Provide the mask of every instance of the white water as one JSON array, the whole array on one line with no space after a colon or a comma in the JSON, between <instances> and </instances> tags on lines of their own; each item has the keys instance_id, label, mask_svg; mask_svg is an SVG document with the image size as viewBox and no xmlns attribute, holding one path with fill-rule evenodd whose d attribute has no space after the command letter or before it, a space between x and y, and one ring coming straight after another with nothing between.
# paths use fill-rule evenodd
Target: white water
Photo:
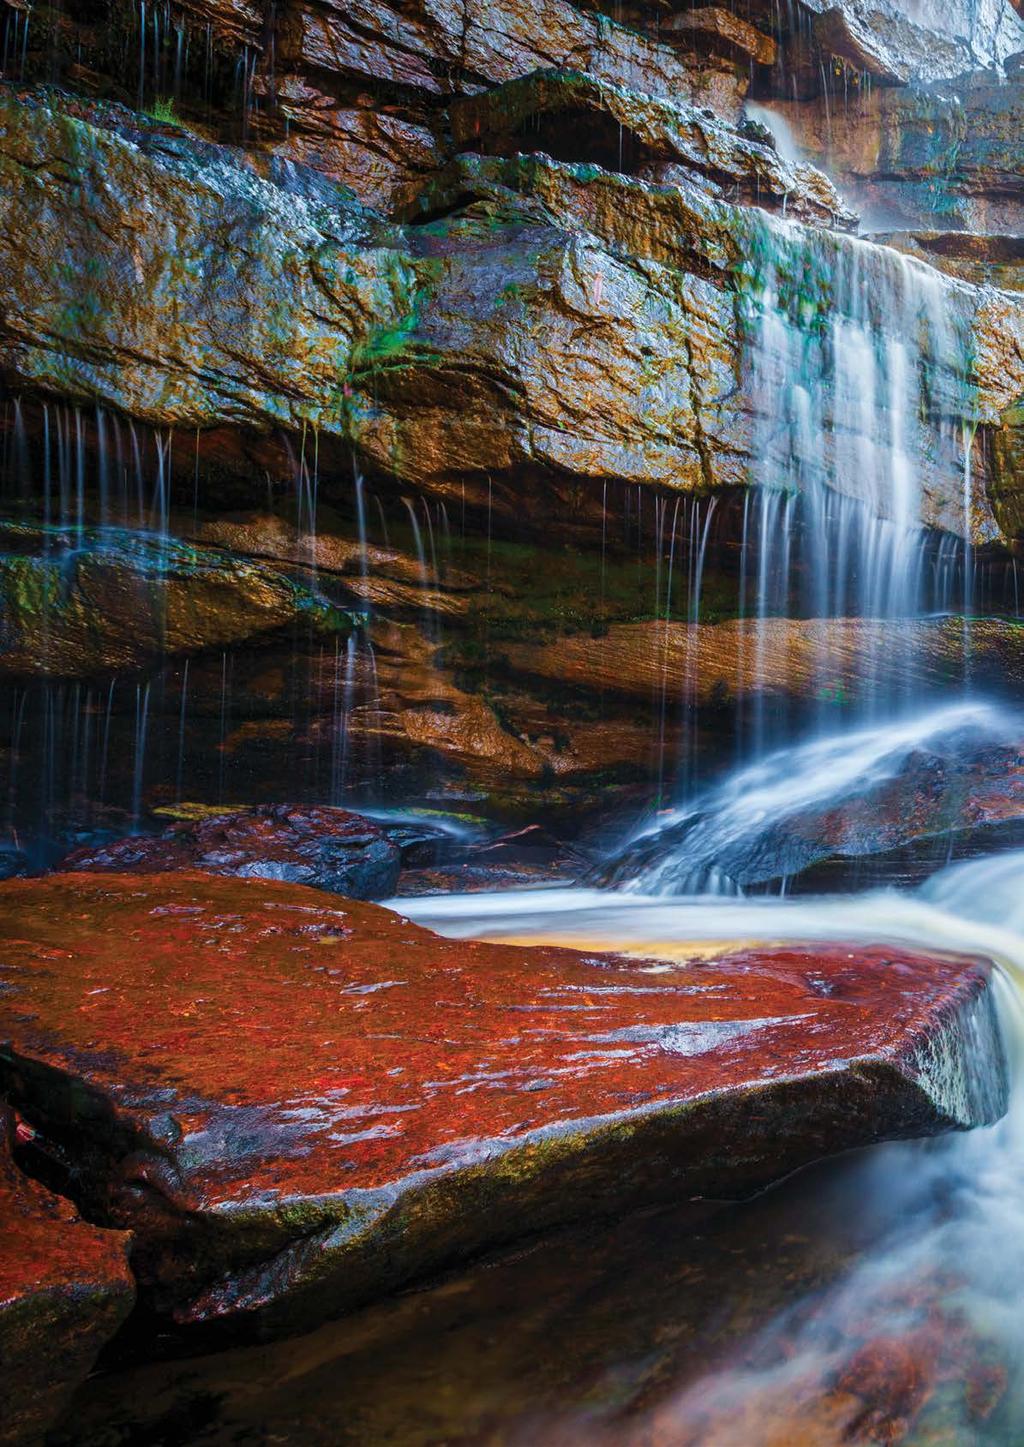
<instances>
[{"instance_id":1,"label":"white water","mask_svg":"<svg viewBox=\"0 0 1024 1447\"><path fill-rule=\"evenodd\" d=\"M929 528L963 529L965 511L948 479L969 479L977 400L969 374L971 350L970 305L963 288L927 265L851 236L817 232L753 210L745 219L744 261L738 276L738 320L745 343L745 383L754 412L750 480L758 489L756 586L751 611L756 623L754 647L761 664L769 620L779 616L905 620L961 603L943 592L950 579L928 572ZM911 701L914 635L896 626L885 636L885 652L866 653L854 688L865 716L884 720ZM791 720L757 699L751 721L750 755L756 758L792 735ZM823 699L834 665L825 636L807 697ZM965 570L969 542L962 543Z\"/></svg>"},{"instance_id":2,"label":"white water","mask_svg":"<svg viewBox=\"0 0 1024 1447\"><path fill-rule=\"evenodd\" d=\"M624 847L608 878L620 887L650 894L696 892L734 893L740 885L786 877L829 853L823 841L825 818L840 806L873 798L884 786L906 774L916 757L952 774L986 749L1024 739L1024 716L1014 710L984 701L965 701L900 718L887 724L812 739L774 752L762 761L739 770L683 808L672 810L640 828ZM881 822L871 841L876 849L882 846L883 828ZM956 819L951 805L940 812L952 827ZM790 835L786 825L799 820L804 826Z\"/></svg>"},{"instance_id":3,"label":"white water","mask_svg":"<svg viewBox=\"0 0 1024 1447\"><path fill-rule=\"evenodd\" d=\"M727 900L705 896L677 900L569 889L393 901L404 913L448 936L527 941L534 938L685 959L700 941L873 941L989 956L996 964L995 989L1013 1077L1009 1112L996 1126L931 1141L884 1146L859 1156L846 1183L842 1207L868 1222L868 1247L853 1267L815 1298L802 1294L774 1319L756 1325L738 1360L716 1363L657 1402L648 1416L605 1430L570 1420L549 1435L557 1443L639 1444L658 1439L685 1447L786 1447L891 1440L916 1444L1009 1444L1024 1441L1024 1319L1019 1304L1024 1282L1024 1094L1018 1064L1024 1032L1024 850L948 868L914 894L878 890L858 897L781 900ZM931 1412L922 1408L919 1436L906 1423L891 1437L851 1429L856 1404L836 1407L833 1388L865 1334L898 1356L900 1340L910 1340L936 1320L956 1323L1007 1375L996 1427L971 1407L964 1383L946 1373Z\"/></svg>"}]
</instances>

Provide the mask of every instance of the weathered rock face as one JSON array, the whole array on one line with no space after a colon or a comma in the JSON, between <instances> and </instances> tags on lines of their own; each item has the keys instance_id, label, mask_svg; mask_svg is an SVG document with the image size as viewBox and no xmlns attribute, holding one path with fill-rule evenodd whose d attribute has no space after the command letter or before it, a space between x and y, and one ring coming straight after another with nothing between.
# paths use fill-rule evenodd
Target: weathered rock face
<instances>
[{"instance_id":1,"label":"weathered rock face","mask_svg":"<svg viewBox=\"0 0 1024 1447\"><path fill-rule=\"evenodd\" d=\"M72 1162L78 1187L96 1217L136 1231L133 1262L148 1304L180 1326L300 1327L497 1241L573 1218L659 1199L746 1193L819 1154L887 1136L917 1135L995 1118L1005 1106L1002 1052L983 964L882 949L749 949L662 972L645 961L443 940L371 905L333 904L301 887L195 876L73 876L6 884L0 892L4 950L0 1068L5 1089L52 1150Z\"/></svg>"},{"instance_id":2,"label":"weathered rock face","mask_svg":"<svg viewBox=\"0 0 1024 1447\"><path fill-rule=\"evenodd\" d=\"M840 706L867 702L869 694L891 693L911 678L915 689L939 696L963 666L966 646L977 665L979 679L990 685L1014 686L1024 682L1015 625L983 620L973 625L966 641L962 619L928 619L906 623L899 647L894 646L891 625L871 619L812 620L776 618L759 623L748 619L702 624L657 622L612 625L599 640L577 635L545 641L506 643L502 649L502 663L513 677L559 681L587 692L618 694L640 700L656 691L671 699L682 696L707 705L757 697L833 700Z\"/></svg>"},{"instance_id":3,"label":"weathered rock face","mask_svg":"<svg viewBox=\"0 0 1024 1447\"><path fill-rule=\"evenodd\" d=\"M40 528L0 523L0 675L15 677L91 678L105 671L137 670L164 657L250 643L300 623L326 637L351 631L348 616L288 577L246 559L192 547L172 539L114 529Z\"/></svg>"},{"instance_id":4,"label":"weathered rock face","mask_svg":"<svg viewBox=\"0 0 1024 1447\"><path fill-rule=\"evenodd\" d=\"M114 1335L133 1305L135 1293L127 1262L128 1237L124 1233L99 1229L80 1220L70 1204L23 1175L13 1163L11 1145L16 1123L6 1106L0 1106L0 1202L4 1225L0 1259L0 1359L4 1368L1 1394L0 1441L7 1447L32 1447L59 1416L72 1392L90 1372L100 1350Z\"/></svg>"},{"instance_id":5,"label":"weathered rock face","mask_svg":"<svg viewBox=\"0 0 1024 1447\"><path fill-rule=\"evenodd\" d=\"M839 204L826 181L780 161L769 147L673 106L557 75L462 105L453 124L492 131L573 101L607 126L627 115L660 180L646 181L582 162L465 157L431 190L413 225L400 232L339 201L334 208L259 178L245 165L183 137L130 129L123 118L103 111L105 127L42 105L5 97L9 253L3 263L16 299L0 338L0 366L20 383L107 403L161 426L314 426L322 438L352 444L373 473L450 497L457 478L481 507L492 477L572 477L582 484L616 479L692 490L748 482L776 401L750 383L751 329L778 285L777 270L823 278L829 266L877 270L879 286L905 288L887 256L816 231L760 219L761 212L720 200L724 186L821 216ZM959 413L990 423L1024 388L1016 303L937 279L941 302L967 329L956 363L965 372L940 388L942 417L925 416L919 454L935 472L924 480L925 521L958 525L962 466L933 439L956 433ZM833 298L825 284L785 321L797 331L825 326ZM165 217L166 229L137 233L126 224L143 203ZM146 305L123 282L129 263L146 282ZM86 254L91 290L84 306L74 257ZM59 237L69 263L54 267L49 234ZM82 182L74 196L59 179L70 166Z\"/></svg>"},{"instance_id":6,"label":"weathered rock face","mask_svg":"<svg viewBox=\"0 0 1024 1447\"><path fill-rule=\"evenodd\" d=\"M1024 290L1024 240L1016 235L980 234L960 231L918 230L886 233L875 237L880 243L895 247L952 275L976 285L988 285L1004 290L1018 292Z\"/></svg>"},{"instance_id":7,"label":"weathered rock face","mask_svg":"<svg viewBox=\"0 0 1024 1447\"><path fill-rule=\"evenodd\" d=\"M219 875L276 880L302 884L359 899L384 897L394 892L401 866L401 848L368 818L338 808L306 808L278 805L205 817L194 823L182 821L158 836L132 836L109 845L75 851L59 866L64 871L154 873L192 869Z\"/></svg>"},{"instance_id":8,"label":"weathered rock face","mask_svg":"<svg viewBox=\"0 0 1024 1447\"><path fill-rule=\"evenodd\" d=\"M738 132L703 109L610 86L579 72L543 70L451 105L452 136L459 150L513 156L528 150L573 164L590 164L656 182L676 183L684 177L700 184L712 195L728 195L731 200L790 212L821 224L855 226L857 220L844 206L828 179L808 165L793 165L779 156L770 138L749 125Z\"/></svg>"},{"instance_id":9,"label":"weathered rock face","mask_svg":"<svg viewBox=\"0 0 1024 1447\"><path fill-rule=\"evenodd\" d=\"M451 510L450 554L435 503L436 559L417 560L402 502L387 506L387 547L377 506L364 571L355 526L325 512L316 535L301 533L281 517L239 514L179 521L217 569L188 571L191 625L153 638L183 650L144 675L98 671L102 659L149 660L142 603L160 580L159 570L124 583L125 606L119 613L101 593L87 615L61 610L58 599L31 615L32 671L18 676L7 722L18 790L10 805L19 849L39 830L39 798L71 799L71 811L52 820L53 845L35 863L57 860L93 829L122 833L146 824L146 811L189 798L227 806L291 800L351 805L388 799L516 820L550 818L549 810L613 804L619 791L643 789L662 763L667 788L689 745L698 743L708 771L735 758L734 720L764 702L799 730L808 719L843 726L874 689L900 698L910 679L919 695L940 701L969 658L976 686L1001 691L1022 681L1017 629L1012 620L925 619L901 624L897 648L891 623L871 619L737 618L736 554L741 519L706 501L664 509L658 562L655 513L644 514L644 538L622 547L624 496L610 491L603 559L600 516L569 512L580 543L562 543L557 509L550 514L550 541L459 538L457 504ZM306 575L291 626L263 633L241 587L223 616L238 624L237 644L195 651L218 614L220 565L240 556L250 573L290 594L289 568ZM688 623L689 538L708 534L698 623ZM86 790L109 806L88 811L74 797ZM1008 563L997 575L1013 604L1013 572ZM140 539L139 556L159 553L156 543ZM337 607L306 608L316 598L335 598ZM367 604L375 615L349 631Z\"/></svg>"},{"instance_id":10,"label":"weathered rock face","mask_svg":"<svg viewBox=\"0 0 1024 1447\"><path fill-rule=\"evenodd\" d=\"M1023 89L1016 74L1007 81L989 72L962 76L956 82L857 93L837 110L823 105L776 101L771 108L786 119L803 154L835 176L842 192L861 212L865 226L874 231L942 227L986 233L1017 233L1021 230L1022 198L1018 151Z\"/></svg>"},{"instance_id":11,"label":"weathered rock face","mask_svg":"<svg viewBox=\"0 0 1024 1447\"><path fill-rule=\"evenodd\" d=\"M89 122L45 102L19 100L6 90L0 97L0 166L5 173L0 229L6 294L0 367L9 377L73 400L115 400L121 411L157 425L208 426L221 421L265 427L337 420L345 408L342 387L355 348L407 316L415 283L407 255L387 228L336 193L328 206L262 180L229 153L113 111L91 111Z\"/></svg>"},{"instance_id":12,"label":"weathered rock face","mask_svg":"<svg viewBox=\"0 0 1024 1447\"><path fill-rule=\"evenodd\" d=\"M983 0L980 5L963 0L869 0L800 0L801 8L811 16L810 30L813 48L808 55L807 35L796 27L789 38L791 67L799 73L801 65L811 66L814 50L845 64L860 76L870 76L885 85L899 85L917 78L926 81L958 76L973 66L994 64L1019 49L1024 38L1024 30L999 0ZM818 78L802 77L805 85L822 85L820 72Z\"/></svg>"}]
</instances>

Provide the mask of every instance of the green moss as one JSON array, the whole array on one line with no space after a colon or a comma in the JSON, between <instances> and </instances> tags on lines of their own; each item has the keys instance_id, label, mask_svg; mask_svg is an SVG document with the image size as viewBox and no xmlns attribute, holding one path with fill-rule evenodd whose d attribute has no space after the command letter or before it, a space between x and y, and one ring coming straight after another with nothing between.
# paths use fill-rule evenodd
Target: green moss
<instances>
[{"instance_id":1,"label":"green moss","mask_svg":"<svg viewBox=\"0 0 1024 1447\"><path fill-rule=\"evenodd\" d=\"M477 597L467 622L468 634L460 645L464 667L482 665L488 650L501 641L534 641L547 637L581 634L597 639L613 624L647 622L656 618L682 622L691 618L685 568L677 567L673 572L671 602L666 598L667 566L663 566L656 598L654 558L618 554L608 549L602 562L600 547L547 549L530 542L515 542L469 538L463 541L455 540L453 562L478 577L490 580L490 587ZM736 616L736 580L708 570L703 581L699 622L712 623ZM412 540L403 541L406 552L412 549Z\"/></svg>"},{"instance_id":2,"label":"green moss","mask_svg":"<svg viewBox=\"0 0 1024 1447\"><path fill-rule=\"evenodd\" d=\"M4 605L23 621L40 617L60 603L60 580L57 570L39 558L20 556L0 557L0 592Z\"/></svg>"},{"instance_id":3,"label":"green moss","mask_svg":"<svg viewBox=\"0 0 1024 1447\"><path fill-rule=\"evenodd\" d=\"M157 98L143 113L155 121L162 124L180 124L173 98Z\"/></svg>"}]
</instances>

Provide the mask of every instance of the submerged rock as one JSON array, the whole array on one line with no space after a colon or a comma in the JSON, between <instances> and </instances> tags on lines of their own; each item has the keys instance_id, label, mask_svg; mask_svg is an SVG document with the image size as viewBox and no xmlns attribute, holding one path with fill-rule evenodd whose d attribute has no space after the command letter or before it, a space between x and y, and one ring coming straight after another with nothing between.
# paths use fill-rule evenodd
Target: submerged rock
<instances>
[{"instance_id":1,"label":"submerged rock","mask_svg":"<svg viewBox=\"0 0 1024 1447\"><path fill-rule=\"evenodd\" d=\"M4 1380L0 1392L0 1442L5 1447L31 1447L60 1414L73 1390L87 1377L101 1348L111 1339L133 1306L134 1286L127 1262L128 1239L124 1233L100 1229L79 1219L70 1204L20 1173L10 1153L15 1120L5 1106L0 1105L0 1214L4 1223L0 1245L0 1366Z\"/></svg>"},{"instance_id":2,"label":"submerged rock","mask_svg":"<svg viewBox=\"0 0 1024 1447\"><path fill-rule=\"evenodd\" d=\"M235 1331L301 1328L504 1240L574 1219L666 1200L747 1195L805 1162L850 1146L990 1122L1006 1108L1006 1075L985 963L882 947L736 948L681 964L439 938L374 905L331 902L302 887L200 876L115 878L78 874L2 886L0 928L8 941L0 967L0 1083L51 1149L68 1160L92 1217L136 1231L133 1263L148 1307L181 1329L218 1325Z\"/></svg>"},{"instance_id":3,"label":"submerged rock","mask_svg":"<svg viewBox=\"0 0 1024 1447\"><path fill-rule=\"evenodd\" d=\"M97 848L89 847L74 851L58 867L63 871L158 873L187 870L308 885L358 899L383 897L392 894L399 877L402 851L385 830L366 817L343 809L320 806L267 805L245 810L215 812L194 822L179 821L157 836L134 835Z\"/></svg>"}]
</instances>

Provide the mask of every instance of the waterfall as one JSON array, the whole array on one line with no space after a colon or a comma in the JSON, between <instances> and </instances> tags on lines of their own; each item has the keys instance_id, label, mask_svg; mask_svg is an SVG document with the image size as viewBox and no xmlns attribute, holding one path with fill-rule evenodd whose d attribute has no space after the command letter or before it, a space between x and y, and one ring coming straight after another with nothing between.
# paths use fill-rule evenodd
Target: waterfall
<instances>
[{"instance_id":1,"label":"waterfall","mask_svg":"<svg viewBox=\"0 0 1024 1447\"><path fill-rule=\"evenodd\" d=\"M810 842L785 835L786 822L809 810L825 812L897 775L913 751L937 747L952 772L957 750L1013 730L999 710L965 704L920 715L918 656L927 616L961 609L964 619L959 664L945 686L964 698L969 694L974 563L972 449L978 405L972 380L971 309L963 290L924 264L846 235L816 232L752 210L743 220L743 259L737 270L737 310L752 417L750 481L754 490L743 505L739 586L738 696L748 654L754 664L753 698L737 708L738 770L721 785L708 788L692 768L694 681L688 664L682 706L691 723L678 777L678 808L641 828L601 878L606 882L655 891L721 890L787 877L810 858ZM811 658L797 703L770 694L768 662L785 621L802 622ZM689 583L691 638L699 625L701 541L690 538L699 575ZM856 647L841 662L830 623L840 620Z\"/></svg>"},{"instance_id":2,"label":"waterfall","mask_svg":"<svg viewBox=\"0 0 1024 1447\"><path fill-rule=\"evenodd\" d=\"M971 311L957 287L935 271L894 251L841 234L814 232L754 210L744 218L744 259L737 272L738 310L753 415L751 481L761 490L756 537L759 553L751 612L759 625L755 648L763 654L765 626L774 617L887 619L895 626L885 634L885 651L913 649L912 637L899 623L945 605L927 567L930 526L965 527L965 551L970 547L970 506L958 496L948 480L970 476L970 452L976 407L971 379ZM877 658L864 660L867 687L858 690L868 712L884 718L900 700L877 687ZM766 731L762 709L755 712L752 749L755 757L778 743L791 721ZM830 684L829 650L822 646L813 691L822 696Z\"/></svg>"}]
</instances>

